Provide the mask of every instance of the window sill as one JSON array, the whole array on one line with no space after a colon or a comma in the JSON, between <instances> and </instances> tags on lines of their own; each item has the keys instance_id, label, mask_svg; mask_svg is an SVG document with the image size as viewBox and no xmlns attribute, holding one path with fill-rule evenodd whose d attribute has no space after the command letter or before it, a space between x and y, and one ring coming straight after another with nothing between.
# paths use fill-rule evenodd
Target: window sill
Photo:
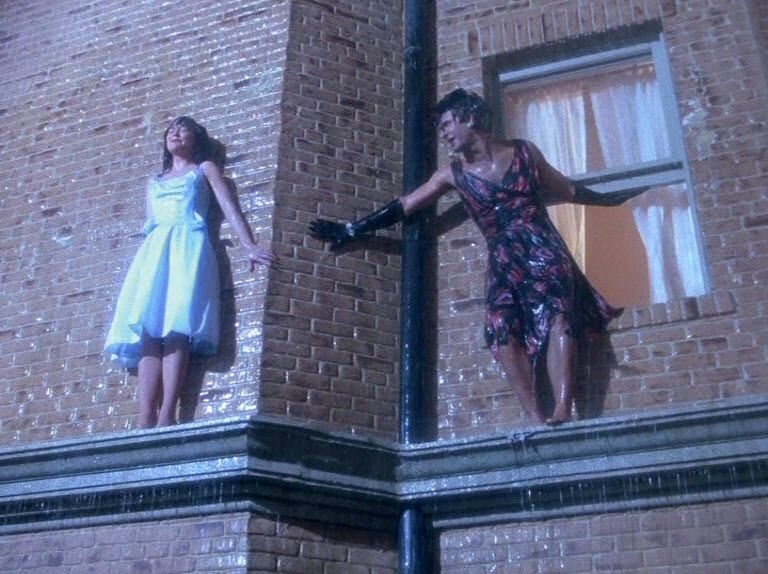
<instances>
[{"instance_id":1,"label":"window sill","mask_svg":"<svg viewBox=\"0 0 768 574\"><path fill-rule=\"evenodd\" d=\"M627 307L623 314L608 327L608 332L613 332L654 325L673 323L729 314L736 312L736 305L734 297L730 292L720 291L699 296L683 298L662 303L658 303L645 307Z\"/></svg>"}]
</instances>

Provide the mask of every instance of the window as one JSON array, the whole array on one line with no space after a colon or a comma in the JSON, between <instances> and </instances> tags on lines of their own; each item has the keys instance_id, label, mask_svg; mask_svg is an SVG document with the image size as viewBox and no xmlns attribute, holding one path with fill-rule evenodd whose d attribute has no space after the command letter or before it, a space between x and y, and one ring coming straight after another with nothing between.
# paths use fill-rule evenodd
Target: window
<instances>
[{"instance_id":1,"label":"window","mask_svg":"<svg viewBox=\"0 0 768 574\"><path fill-rule=\"evenodd\" d=\"M701 294L707 289L682 140L669 71L660 35L654 41L540 63L533 66L502 69L497 78L499 103L503 111L505 136L532 140L554 166L568 176L602 193L645 187L649 190L620 207L607 208L567 205L550 208L550 214L584 272L614 305L641 305Z\"/></svg>"}]
</instances>

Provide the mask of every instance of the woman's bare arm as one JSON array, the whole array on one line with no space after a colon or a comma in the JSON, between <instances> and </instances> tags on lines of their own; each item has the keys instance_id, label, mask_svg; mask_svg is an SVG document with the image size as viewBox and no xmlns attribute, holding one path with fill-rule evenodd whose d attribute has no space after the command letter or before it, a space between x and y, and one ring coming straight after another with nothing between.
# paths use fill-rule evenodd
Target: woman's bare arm
<instances>
[{"instance_id":1,"label":"woman's bare arm","mask_svg":"<svg viewBox=\"0 0 768 574\"><path fill-rule=\"evenodd\" d=\"M450 166L444 166L436 171L427 182L422 185L412 192L399 198L406 216L426 207L437 201L440 197L455 186L453 174Z\"/></svg>"},{"instance_id":2,"label":"woman's bare arm","mask_svg":"<svg viewBox=\"0 0 768 574\"><path fill-rule=\"evenodd\" d=\"M573 202L575 192L574 183L552 166L546 159L541 151L533 144L528 142L539 175L539 179L541 186L541 194L545 205L554 205L562 203Z\"/></svg>"},{"instance_id":3,"label":"woman's bare arm","mask_svg":"<svg viewBox=\"0 0 768 574\"><path fill-rule=\"evenodd\" d=\"M548 163L539 149L534 145L529 143L539 174L542 197L545 205L554 205L562 203L572 203L584 205L606 206L607 207L620 205L632 198L648 190L648 187L644 187L616 192L611 194L597 192L578 182L572 181Z\"/></svg>"},{"instance_id":4,"label":"woman's bare arm","mask_svg":"<svg viewBox=\"0 0 768 574\"><path fill-rule=\"evenodd\" d=\"M238 236L241 244L248 255L250 263L250 267L252 271L257 263L268 265L276 260L275 254L270 250L258 246L259 237L253 235L250 227L247 223L236 199L218 167L212 161L205 161L201 165L204 174L210 185L226 219Z\"/></svg>"}]
</instances>

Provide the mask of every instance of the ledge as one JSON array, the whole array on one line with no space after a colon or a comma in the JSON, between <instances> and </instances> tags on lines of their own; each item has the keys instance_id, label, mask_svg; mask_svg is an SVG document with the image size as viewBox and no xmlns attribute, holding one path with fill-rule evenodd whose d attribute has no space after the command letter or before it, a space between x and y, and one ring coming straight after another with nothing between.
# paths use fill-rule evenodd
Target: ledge
<instances>
[{"instance_id":1,"label":"ledge","mask_svg":"<svg viewBox=\"0 0 768 574\"><path fill-rule=\"evenodd\" d=\"M400 501L416 503L432 516L434 525L443 528L537 519L544 517L604 512L768 495L768 402L746 401L711 403L682 411L661 411L640 414L634 417L609 418L571 423L555 429L528 428L507 436L401 448L398 493Z\"/></svg>"},{"instance_id":2,"label":"ledge","mask_svg":"<svg viewBox=\"0 0 768 574\"><path fill-rule=\"evenodd\" d=\"M571 423L555 429L526 427L508 436L479 437L414 445L399 445L334 433L266 417L232 418L146 431L134 431L0 450L0 534L228 512L248 511L393 531L403 507L421 507L438 529L700 502L768 495L768 399L706 403L684 410L644 412L634 417L609 418Z\"/></svg>"},{"instance_id":3,"label":"ledge","mask_svg":"<svg viewBox=\"0 0 768 574\"><path fill-rule=\"evenodd\" d=\"M74 525L123 521L141 515L144 519L243 510L258 511L384 529L391 528L398 515L393 472L397 464L396 449L372 441L322 432L311 428L262 417L226 419L150 430L120 433L0 450L0 533L51 529L51 523Z\"/></svg>"},{"instance_id":4,"label":"ledge","mask_svg":"<svg viewBox=\"0 0 768 574\"><path fill-rule=\"evenodd\" d=\"M639 306L626 308L624 313L608 327L608 332L613 332L653 325L667 324L736 313L736 304L733 294L725 291L716 291L705 295L683 298L661 303L656 303L646 307Z\"/></svg>"}]
</instances>

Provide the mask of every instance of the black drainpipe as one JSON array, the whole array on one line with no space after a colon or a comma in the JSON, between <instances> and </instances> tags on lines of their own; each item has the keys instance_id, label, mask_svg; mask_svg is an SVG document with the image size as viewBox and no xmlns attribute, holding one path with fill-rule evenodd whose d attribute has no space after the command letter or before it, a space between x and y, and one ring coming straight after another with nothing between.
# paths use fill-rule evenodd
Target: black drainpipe
<instances>
[{"instance_id":1,"label":"black drainpipe","mask_svg":"<svg viewBox=\"0 0 768 574\"><path fill-rule=\"evenodd\" d=\"M429 242L426 237L426 213L422 212L408 218L403 227L401 318L400 369L401 388L399 440L401 444L411 444L425 441L427 437L427 417L425 366L427 361L425 323L426 313L425 280L425 265L428 258ZM427 125L428 109L427 99L431 94L427 63L429 52L429 42L434 26L431 21L431 0L404 0L405 34L404 71L404 125L403 146L404 168L403 177L404 193L410 193L426 181L429 175L433 144ZM428 518L417 506L405 506L400 516L399 537L400 574L432 574L437 571L434 562L434 535Z\"/></svg>"}]
</instances>

